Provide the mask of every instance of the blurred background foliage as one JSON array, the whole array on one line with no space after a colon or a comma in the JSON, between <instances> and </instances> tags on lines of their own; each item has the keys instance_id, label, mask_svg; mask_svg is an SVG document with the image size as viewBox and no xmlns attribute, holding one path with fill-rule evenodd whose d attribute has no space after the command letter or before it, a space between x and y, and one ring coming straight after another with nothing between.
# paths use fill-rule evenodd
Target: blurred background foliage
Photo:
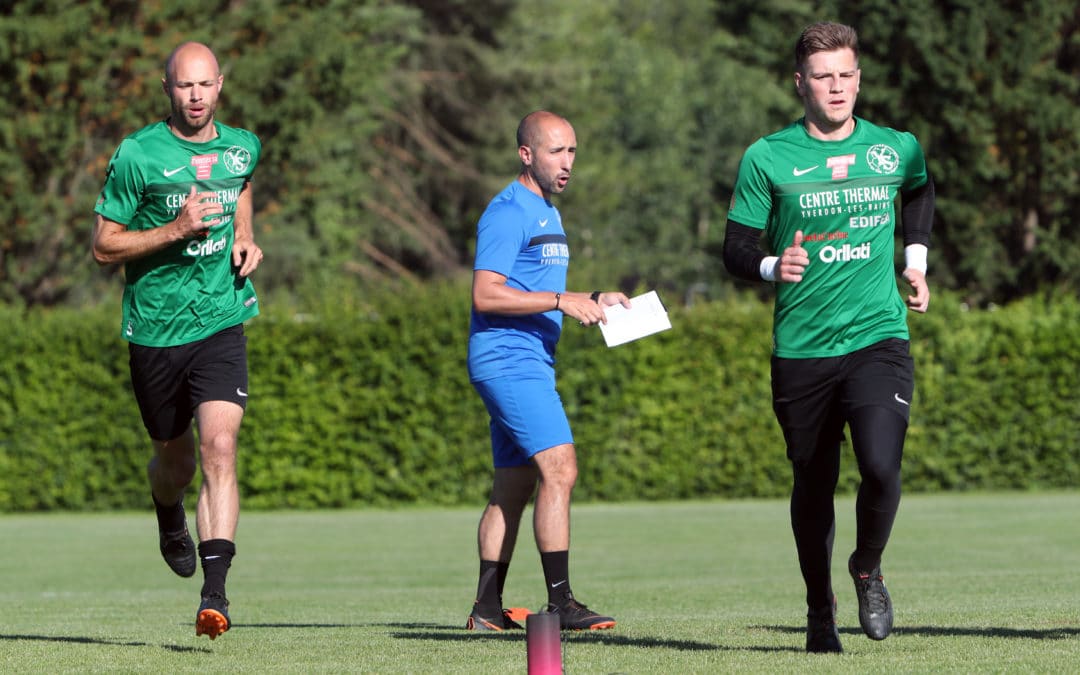
<instances>
[{"instance_id":1,"label":"blurred background foliage","mask_svg":"<svg viewBox=\"0 0 1080 675\"><path fill-rule=\"evenodd\" d=\"M804 25L823 18L851 23L861 31L863 84L856 113L880 124L913 131L922 143L938 186L938 208L930 260L932 282L975 305L1007 302L1036 293L1076 295L1080 285L1080 6L1073 0L983 3L972 0L865 0L859 3L791 0L685 0L660 4L651 0L300 0L79 1L22 0L0 9L0 169L5 177L0 202L0 302L16 307L118 303L121 268L96 268L88 254L92 212L109 157L122 137L169 112L160 84L166 54L183 39L203 40L218 53L226 81L218 120L257 132L266 150L256 176L256 232L267 257L256 279L262 295L303 309L332 287L362 295L374 288L424 284L469 274L477 219L487 201L518 169L513 131L524 113L543 107L567 116L576 126L580 150L571 187L559 202L570 235L572 287L659 288L672 303L727 298L738 286L724 271L717 256L738 161L747 145L802 114L791 84L793 42Z\"/></svg>"}]
</instances>

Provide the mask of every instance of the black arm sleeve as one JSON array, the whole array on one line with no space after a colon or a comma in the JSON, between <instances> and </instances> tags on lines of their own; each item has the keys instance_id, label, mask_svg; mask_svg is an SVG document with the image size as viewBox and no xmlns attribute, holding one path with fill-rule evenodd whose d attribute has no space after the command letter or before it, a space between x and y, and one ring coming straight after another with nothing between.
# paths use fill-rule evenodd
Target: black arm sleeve
<instances>
[{"instance_id":1,"label":"black arm sleeve","mask_svg":"<svg viewBox=\"0 0 1080 675\"><path fill-rule=\"evenodd\" d=\"M724 265L731 274L742 279L754 281L761 281L760 263L767 256L760 248L759 243L762 231L739 223L729 219L726 225L725 238L723 246L723 257Z\"/></svg>"},{"instance_id":2,"label":"black arm sleeve","mask_svg":"<svg viewBox=\"0 0 1080 675\"><path fill-rule=\"evenodd\" d=\"M929 246L935 206L935 189L932 177L928 177L927 182L921 187L908 191L901 192L901 209L904 245L919 244Z\"/></svg>"}]
</instances>

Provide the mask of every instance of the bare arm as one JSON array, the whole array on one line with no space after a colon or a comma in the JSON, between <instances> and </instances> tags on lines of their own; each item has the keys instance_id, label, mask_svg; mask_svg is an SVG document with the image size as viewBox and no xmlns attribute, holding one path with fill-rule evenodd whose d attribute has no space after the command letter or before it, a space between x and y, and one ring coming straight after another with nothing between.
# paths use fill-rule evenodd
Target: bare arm
<instances>
[{"instance_id":1,"label":"bare arm","mask_svg":"<svg viewBox=\"0 0 1080 675\"><path fill-rule=\"evenodd\" d=\"M251 183L245 183L238 198L233 219L234 235L234 242L232 252L233 265L238 268L239 276L246 277L253 273L263 258L263 254L260 247L255 244L253 230L253 201Z\"/></svg>"},{"instance_id":2,"label":"bare arm","mask_svg":"<svg viewBox=\"0 0 1080 675\"><path fill-rule=\"evenodd\" d=\"M175 221L163 226L139 231L129 230L123 225L96 214L92 245L93 258L100 265L122 263L157 252L178 241L205 234L208 229L219 222L223 207L217 202L215 193L197 193L193 186ZM202 219L209 216L219 216L206 221Z\"/></svg>"},{"instance_id":3,"label":"bare arm","mask_svg":"<svg viewBox=\"0 0 1080 675\"><path fill-rule=\"evenodd\" d=\"M557 309L586 325L607 322L602 307L618 304L630 307L629 300L620 292L604 292L594 302L589 293L568 291L560 294L546 291L528 292L506 286L506 277L495 272L484 270L476 270L473 277L472 294L473 306L477 312L507 315L520 315L537 314Z\"/></svg>"}]
</instances>

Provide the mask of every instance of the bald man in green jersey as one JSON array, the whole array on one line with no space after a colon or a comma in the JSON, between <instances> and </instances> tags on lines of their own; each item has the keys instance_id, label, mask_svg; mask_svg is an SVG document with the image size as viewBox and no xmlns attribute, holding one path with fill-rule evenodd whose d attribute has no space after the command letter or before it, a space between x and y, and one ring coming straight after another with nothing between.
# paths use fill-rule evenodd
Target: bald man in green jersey
<instances>
[{"instance_id":1,"label":"bald man in green jersey","mask_svg":"<svg viewBox=\"0 0 1080 675\"><path fill-rule=\"evenodd\" d=\"M125 264L121 336L129 342L131 376L135 397L154 449L147 471L159 526L159 547L168 566L181 577L194 576L197 552L187 528L183 499L200 460L203 478L197 505L198 552L204 575L195 633L214 639L230 627L224 581L234 555L239 503L236 469L237 439L248 396L246 346L242 323L258 314L257 298L249 278L264 257L253 236L251 178L262 149L255 134L214 121L223 79L216 57L207 46L189 41L177 47L167 59L162 86L171 103L171 115L126 137L113 155L96 208L92 255L99 264ZM197 455L192 419L198 431Z\"/></svg>"},{"instance_id":2,"label":"bald man in green jersey","mask_svg":"<svg viewBox=\"0 0 1080 675\"><path fill-rule=\"evenodd\" d=\"M901 460L914 389L914 364L909 354L908 311L926 312L930 296L924 273L934 206L934 189L921 148L912 134L878 126L852 114L860 84L857 35L853 28L829 22L809 26L796 42L794 84L804 106L804 118L752 144L742 159L728 217L723 260L731 273L741 278L776 283L772 365L773 408L782 429L793 470L791 522L807 592L807 652L841 652L830 571L835 523L833 500L839 473L840 449L846 424L862 480L856 503L856 542L847 566L855 585L861 627L869 638L882 640L893 630L893 607L881 573L881 559L899 506ZM912 289L905 301L898 292L893 260L899 195L906 263L902 275ZM770 246L767 252L758 245L763 233Z\"/></svg>"}]
</instances>

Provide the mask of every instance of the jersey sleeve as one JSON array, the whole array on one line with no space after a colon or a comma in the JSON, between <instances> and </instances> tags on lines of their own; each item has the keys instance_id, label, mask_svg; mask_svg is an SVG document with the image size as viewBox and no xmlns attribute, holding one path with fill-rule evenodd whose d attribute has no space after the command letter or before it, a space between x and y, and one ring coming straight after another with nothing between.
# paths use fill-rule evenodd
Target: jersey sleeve
<instances>
[{"instance_id":1,"label":"jersey sleeve","mask_svg":"<svg viewBox=\"0 0 1080 675\"><path fill-rule=\"evenodd\" d=\"M728 215L728 219L744 225L758 229L764 229L768 222L773 204L772 182L770 175L772 163L771 152L766 140L760 139L747 149L741 161Z\"/></svg>"},{"instance_id":2,"label":"jersey sleeve","mask_svg":"<svg viewBox=\"0 0 1080 675\"><path fill-rule=\"evenodd\" d=\"M95 212L105 218L124 225L130 225L139 207L147 182L145 170L139 161L141 151L137 141L129 138L121 142L109 163L103 188L96 203Z\"/></svg>"},{"instance_id":3,"label":"jersey sleeve","mask_svg":"<svg viewBox=\"0 0 1080 675\"><path fill-rule=\"evenodd\" d=\"M474 265L474 271L484 270L498 273L506 277L510 277L515 262L520 252L525 246L527 234L524 227L526 220L520 210L509 201L499 204L495 204L484 213L478 224L477 247Z\"/></svg>"},{"instance_id":4,"label":"jersey sleeve","mask_svg":"<svg viewBox=\"0 0 1080 675\"><path fill-rule=\"evenodd\" d=\"M261 141L258 136L251 132L246 130L241 130L246 137L252 154L252 159L250 171L246 178L246 183L252 180L255 169L258 164L261 157L262 146Z\"/></svg>"},{"instance_id":5,"label":"jersey sleeve","mask_svg":"<svg viewBox=\"0 0 1080 675\"><path fill-rule=\"evenodd\" d=\"M904 182L900 189L906 191L915 189L924 186L928 179L928 172L923 151L915 136L909 132L900 132L905 161Z\"/></svg>"}]
</instances>

